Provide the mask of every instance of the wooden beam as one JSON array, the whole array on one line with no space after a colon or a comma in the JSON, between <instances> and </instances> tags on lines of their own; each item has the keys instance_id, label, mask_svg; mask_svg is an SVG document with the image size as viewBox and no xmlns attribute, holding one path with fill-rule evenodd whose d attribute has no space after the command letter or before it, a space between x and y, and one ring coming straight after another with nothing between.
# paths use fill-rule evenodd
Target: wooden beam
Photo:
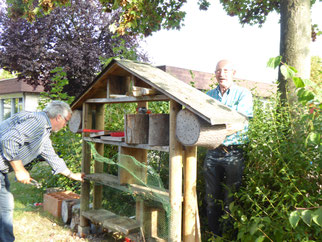
<instances>
[{"instance_id":1,"label":"wooden beam","mask_svg":"<svg viewBox=\"0 0 322 242\"><path fill-rule=\"evenodd\" d=\"M100 130L104 130L105 123L104 122L104 108L105 110L104 104L96 104L95 107L95 127L93 128ZM102 200L102 189L103 189L102 185L98 184L94 184L93 201L93 209L97 209L101 208ZM104 164L101 162L95 161L94 166L94 172L97 173L102 173ZM95 147L98 153L102 156L104 156L104 144L100 143L95 143Z\"/></svg>"},{"instance_id":2,"label":"wooden beam","mask_svg":"<svg viewBox=\"0 0 322 242\"><path fill-rule=\"evenodd\" d=\"M86 174L90 173L91 157L90 147L85 140L83 140L82 147L82 161L81 168L82 172ZM80 207L81 211L85 211L89 209L90 193L90 182L85 180L82 184L81 189L81 198ZM83 106L83 118L82 127L83 129L87 128L91 128L92 124L92 118L91 114L92 114L91 106L88 104L84 103ZM84 216L80 216L80 226L83 227L87 227L89 226L89 222ZM87 135L89 135L87 133L83 133L83 138Z\"/></svg>"},{"instance_id":3,"label":"wooden beam","mask_svg":"<svg viewBox=\"0 0 322 242\"><path fill-rule=\"evenodd\" d=\"M121 103L136 102L155 101L169 101L169 99L168 97L164 95L146 96L137 97L122 95L110 95L110 98L94 98L88 99L87 98L86 103Z\"/></svg>"},{"instance_id":4,"label":"wooden beam","mask_svg":"<svg viewBox=\"0 0 322 242\"><path fill-rule=\"evenodd\" d=\"M119 158L119 165L118 172L119 182L121 185L132 184L138 184L142 185L142 183L137 180L137 178L141 181L145 182L146 178L146 169L136 165L131 157L133 157L138 161L146 165L147 161L147 150L143 149L136 149L124 147L120 147L119 150L120 157ZM126 167L128 169L124 169L122 166ZM122 156L122 154L124 155L126 156ZM131 173L128 172L131 171Z\"/></svg>"},{"instance_id":5,"label":"wooden beam","mask_svg":"<svg viewBox=\"0 0 322 242\"><path fill-rule=\"evenodd\" d=\"M199 220L197 202L196 183L197 185L197 146L190 147L186 147L185 154L185 162L184 185L184 204L183 227L183 242L190 242L201 241L201 238L199 238L200 232L197 231L198 227L197 224L197 220Z\"/></svg>"},{"instance_id":6,"label":"wooden beam","mask_svg":"<svg viewBox=\"0 0 322 242\"><path fill-rule=\"evenodd\" d=\"M169 152L169 146L153 146L146 144L127 144L124 142L113 140L104 140L99 138L95 138L85 137L84 139L89 142L93 142L107 144L119 146L125 147L138 149L155 150L166 152Z\"/></svg>"},{"instance_id":7,"label":"wooden beam","mask_svg":"<svg viewBox=\"0 0 322 242\"><path fill-rule=\"evenodd\" d=\"M161 190L157 187L150 186L148 187L136 184L131 184L123 185L119 184L119 180L117 176L112 175L105 173L91 173L93 174L86 175L85 179L99 183L103 185L111 187L121 191L129 193L130 192L135 193L144 197L148 197L152 199L154 199L155 194L157 198L155 201L160 202L159 196L160 197L165 201L169 201L169 194L168 190Z\"/></svg>"},{"instance_id":8,"label":"wooden beam","mask_svg":"<svg viewBox=\"0 0 322 242\"><path fill-rule=\"evenodd\" d=\"M170 168L169 181L170 203L171 209L170 213L169 230L169 241L181 241L181 233L182 203L182 163L183 149L181 144L177 140L175 136L176 124L176 117L177 113L182 109L181 105L171 99L170 104L170 129L169 136Z\"/></svg>"}]
</instances>

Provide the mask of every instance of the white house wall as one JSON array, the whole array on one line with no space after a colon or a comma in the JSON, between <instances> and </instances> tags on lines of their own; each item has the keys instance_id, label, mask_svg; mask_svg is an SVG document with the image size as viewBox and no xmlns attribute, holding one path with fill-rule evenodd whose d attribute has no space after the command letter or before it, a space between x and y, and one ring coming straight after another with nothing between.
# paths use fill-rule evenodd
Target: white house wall
<instances>
[{"instance_id":1,"label":"white house wall","mask_svg":"<svg viewBox=\"0 0 322 242\"><path fill-rule=\"evenodd\" d=\"M37 94L26 94L24 100L24 106L26 111L36 111L38 107L39 97L39 95Z\"/></svg>"},{"instance_id":2,"label":"white house wall","mask_svg":"<svg viewBox=\"0 0 322 242\"><path fill-rule=\"evenodd\" d=\"M11 93L9 94L4 94L0 95L0 122L9 117L13 115L14 113L19 112L24 110L27 111L36 111L38 107L38 104L40 95L35 93ZM19 100L18 109L14 108L13 109L12 102L13 99L17 99ZM5 104L5 100L9 100L7 99L11 100L10 104ZM8 110L12 110L8 112Z\"/></svg>"}]
</instances>

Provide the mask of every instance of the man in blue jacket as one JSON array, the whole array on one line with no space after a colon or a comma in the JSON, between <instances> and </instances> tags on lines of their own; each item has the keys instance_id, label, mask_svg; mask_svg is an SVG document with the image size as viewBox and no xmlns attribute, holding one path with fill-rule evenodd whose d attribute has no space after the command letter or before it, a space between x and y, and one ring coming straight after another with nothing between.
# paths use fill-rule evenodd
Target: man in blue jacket
<instances>
[{"instance_id":1,"label":"man in blue jacket","mask_svg":"<svg viewBox=\"0 0 322 242\"><path fill-rule=\"evenodd\" d=\"M204 163L204 172L206 187L207 214L209 227L215 236L221 236L223 231L220 219L224 212L224 210L228 211L228 206L233 200L231 193L237 190L240 186L242 178L244 157L241 145L246 142L247 138L245 134L247 130L247 126L241 131L236 130L228 125L227 130L231 135L227 136L222 145L213 150L208 150ZM245 115L250 118L253 116L253 102L251 92L245 88L236 85L233 81L236 71L232 63L228 60L222 60L217 63L215 74L219 85L214 89L207 92L208 95L229 107Z\"/></svg>"}]
</instances>

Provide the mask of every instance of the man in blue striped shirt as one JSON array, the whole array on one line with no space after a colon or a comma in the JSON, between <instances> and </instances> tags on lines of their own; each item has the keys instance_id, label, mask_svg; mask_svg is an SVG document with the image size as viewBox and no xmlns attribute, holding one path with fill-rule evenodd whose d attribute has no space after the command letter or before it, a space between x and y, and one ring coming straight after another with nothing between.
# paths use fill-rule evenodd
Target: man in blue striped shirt
<instances>
[{"instance_id":1,"label":"man in blue striped shirt","mask_svg":"<svg viewBox=\"0 0 322 242\"><path fill-rule=\"evenodd\" d=\"M208 150L204 163L204 171L206 187L207 214L209 227L215 236L221 236L223 231L223 226L219 221L224 212L222 206L228 211L228 206L233 200L231 193L237 190L240 186L242 178L244 157L241 145L247 141L246 133L248 128L246 125L243 130L237 130L232 126L227 125L227 130L230 135L227 136L222 145L213 150ZM222 60L217 63L215 74L219 85L214 89L206 93L220 102L233 109L250 118L253 116L253 102L251 92L245 88L237 86L233 81L236 71L231 62L227 60Z\"/></svg>"},{"instance_id":2,"label":"man in blue striped shirt","mask_svg":"<svg viewBox=\"0 0 322 242\"><path fill-rule=\"evenodd\" d=\"M12 219L14 204L12 195L9 189L10 184L7 176L8 172L14 171L17 181L28 185L32 179L29 173L24 167L39 156L43 157L51 167L54 175L59 173L74 180L83 181L83 174L71 172L67 167L63 159L59 158L53 148L50 138L51 131L57 132L66 126L72 114L69 105L61 101L51 101L42 112L21 112L0 123L0 241L14 241L15 238L13 232Z\"/></svg>"}]
</instances>

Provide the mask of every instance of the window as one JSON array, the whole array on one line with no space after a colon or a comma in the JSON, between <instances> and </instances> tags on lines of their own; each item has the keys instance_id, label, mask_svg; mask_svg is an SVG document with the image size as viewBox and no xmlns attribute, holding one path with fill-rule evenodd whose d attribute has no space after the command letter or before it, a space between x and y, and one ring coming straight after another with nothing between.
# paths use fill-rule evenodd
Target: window
<instances>
[{"instance_id":1,"label":"window","mask_svg":"<svg viewBox=\"0 0 322 242\"><path fill-rule=\"evenodd\" d=\"M14 114L23 110L23 98L19 97L21 98L10 98L0 99L0 122L9 118Z\"/></svg>"}]
</instances>

